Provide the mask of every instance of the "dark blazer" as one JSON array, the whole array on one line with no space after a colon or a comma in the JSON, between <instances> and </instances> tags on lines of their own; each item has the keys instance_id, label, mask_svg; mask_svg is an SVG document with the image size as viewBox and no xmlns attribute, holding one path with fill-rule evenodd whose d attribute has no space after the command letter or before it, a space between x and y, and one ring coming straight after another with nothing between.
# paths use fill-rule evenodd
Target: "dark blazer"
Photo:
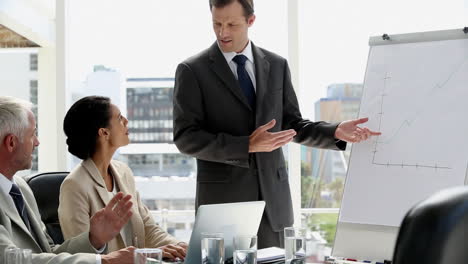
<instances>
[{"instance_id":1,"label":"dark blazer","mask_svg":"<svg viewBox=\"0 0 468 264\"><path fill-rule=\"evenodd\" d=\"M284 227L293 225L292 205L287 171L283 154L281 148L274 151L248 154L249 135L258 127L276 118L276 126L269 131L279 131L292 128L298 133L293 141L309 146L343 150L346 146L345 142L336 143L334 135L337 125L323 122L313 122L302 119L295 93L292 86L288 63L284 58L256 46L252 42L256 81L256 108L255 113L250 107L236 79L215 41L211 47L179 64L176 73L174 96L174 142L181 152L197 158L197 170L196 209L199 205L218 203L249 201L262 199L266 201L266 212L274 231L281 231Z\"/></svg>"}]
</instances>

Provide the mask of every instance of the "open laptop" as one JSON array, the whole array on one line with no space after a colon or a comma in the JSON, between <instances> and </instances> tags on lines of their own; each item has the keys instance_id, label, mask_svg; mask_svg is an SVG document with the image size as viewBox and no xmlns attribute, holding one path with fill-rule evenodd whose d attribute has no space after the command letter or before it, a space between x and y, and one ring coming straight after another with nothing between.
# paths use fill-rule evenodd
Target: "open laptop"
<instances>
[{"instance_id":1,"label":"open laptop","mask_svg":"<svg viewBox=\"0 0 468 264\"><path fill-rule=\"evenodd\" d=\"M204 205L200 206L197 213L193 230L190 239L188 251L185 259L184 264L201 264L201 233L218 233L220 232L224 234L225 259L231 258L233 253L233 237L237 235L250 235L257 234L265 206L265 201L256 201L252 202L246 202Z\"/></svg>"}]
</instances>

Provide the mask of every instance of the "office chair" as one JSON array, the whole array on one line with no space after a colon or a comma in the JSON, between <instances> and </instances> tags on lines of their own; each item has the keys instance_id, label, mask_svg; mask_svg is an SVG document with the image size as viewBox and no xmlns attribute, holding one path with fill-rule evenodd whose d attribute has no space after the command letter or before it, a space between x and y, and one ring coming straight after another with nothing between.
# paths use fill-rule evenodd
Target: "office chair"
<instances>
[{"instance_id":1,"label":"office chair","mask_svg":"<svg viewBox=\"0 0 468 264\"><path fill-rule=\"evenodd\" d=\"M433 264L443 264L468 263L468 250L467 246L468 232L468 187L456 187L443 190L435 194L413 207L407 214L404 219L400 228L394 252L393 260L393 264L412 264L416 263Z\"/></svg>"},{"instance_id":2,"label":"office chair","mask_svg":"<svg viewBox=\"0 0 468 264\"><path fill-rule=\"evenodd\" d=\"M64 240L58 217L58 212L60 188L63 181L69 173L67 172L50 172L46 173L40 173L27 178L26 180L33 192L41 215L41 218L45 225L48 233L56 244L61 244Z\"/></svg>"}]
</instances>

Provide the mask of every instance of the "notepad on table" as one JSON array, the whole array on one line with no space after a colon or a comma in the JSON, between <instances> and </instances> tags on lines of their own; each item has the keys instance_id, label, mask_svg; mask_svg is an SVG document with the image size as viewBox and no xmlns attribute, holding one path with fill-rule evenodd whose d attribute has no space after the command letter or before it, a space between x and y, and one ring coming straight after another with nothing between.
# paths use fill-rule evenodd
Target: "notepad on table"
<instances>
[{"instance_id":1,"label":"notepad on table","mask_svg":"<svg viewBox=\"0 0 468 264\"><path fill-rule=\"evenodd\" d=\"M268 247L270 248L259 249L257 252L257 263L270 263L275 262L280 260L284 260L285 256L285 252L284 249L276 247Z\"/></svg>"}]
</instances>

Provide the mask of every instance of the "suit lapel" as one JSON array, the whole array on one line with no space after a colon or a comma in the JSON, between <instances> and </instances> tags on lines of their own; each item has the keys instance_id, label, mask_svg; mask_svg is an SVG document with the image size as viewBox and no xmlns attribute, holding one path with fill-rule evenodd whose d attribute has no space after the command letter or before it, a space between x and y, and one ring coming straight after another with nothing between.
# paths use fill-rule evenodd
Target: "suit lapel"
<instances>
[{"instance_id":1,"label":"suit lapel","mask_svg":"<svg viewBox=\"0 0 468 264\"><path fill-rule=\"evenodd\" d=\"M110 198L107 191L104 180L96 166L92 160L93 159L88 159L82 162L82 166L86 169L93 180L94 180L96 184L94 187L105 207L106 204L107 205L110 200Z\"/></svg>"},{"instance_id":2,"label":"suit lapel","mask_svg":"<svg viewBox=\"0 0 468 264\"><path fill-rule=\"evenodd\" d=\"M136 200L137 197L133 197L132 195L132 199L133 205L131 209L132 215L129 221L131 223L133 235L132 233L132 240L134 240L135 235L140 238L145 237L144 232L144 228L140 225L138 225L138 217L141 215L135 211L135 206L137 205ZM118 187L119 191L125 194L132 194L131 190L130 191L126 182L126 176L123 172L121 173L116 169L112 162L111 163L110 168L115 180ZM137 243L139 245L132 245L138 247L144 247L143 241L138 240ZM135 241L131 241L134 243Z\"/></svg>"},{"instance_id":3,"label":"suit lapel","mask_svg":"<svg viewBox=\"0 0 468 264\"><path fill-rule=\"evenodd\" d=\"M261 117L260 113L264 98L268 88L268 78L270 70L270 63L265 59L265 55L260 48L259 48L252 43L252 48L254 59L255 68L256 74L256 107L257 111L256 116L256 127L264 124L259 124Z\"/></svg>"},{"instance_id":4,"label":"suit lapel","mask_svg":"<svg viewBox=\"0 0 468 264\"><path fill-rule=\"evenodd\" d=\"M2 192L0 192L3 197L0 201L0 206L4 209L5 213L11 220L13 222L20 227L27 234L34 240L34 239L27 228L17 210L12 199L8 196Z\"/></svg>"},{"instance_id":5,"label":"suit lapel","mask_svg":"<svg viewBox=\"0 0 468 264\"><path fill-rule=\"evenodd\" d=\"M250 106L241 89L239 84L226 61L226 60L219 48L216 41L210 48L209 51L210 60L211 60L210 68L229 89L237 99L239 99L243 105L252 111Z\"/></svg>"},{"instance_id":6,"label":"suit lapel","mask_svg":"<svg viewBox=\"0 0 468 264\"><path fill-rule=\"evenodd\" d=\"M31 208L32 208L28 200L25 196L25 202L26 210L28 211L29 221L32 229L35 233L37 238L37 240L35 239L36 242L41 249L45 252L50 252L50 247L49 243L46 238L43 234L44 230L43 231L40 223L41 219L37 219L35 214ZM22 192L24 193L23 189Z\"/></svg>"},{"instance_id":7,"label":"suit lapel","mask_svg":"<svg viewBox=\"0 0 468 264\"><path fill-rule=\"evenodd\" d=\"M3 197L0 201L0 205L11 220L13 222L22 229L25 234L33 241L35 242L37 246L41 251L48 248L48 246L42 247L38 244L44 241L37 241L26 226L24 222L18 212L12 199L8 196L2 192L1 192ZM29 202L27 200L25 194L24 196L25 191L22 187L21 180L15 177L15 180L20 189L23 194L23 198L25 203L25 207L28 212L31 226L39 237L41 236L36 231L41 229L37 227L37 221L34 212L32 212ZM34 227L32 226L34 221Z\"/></svg>"},{"instance_id":8,"label":"suit lapel","mask_svg":"<svg viewBox=\"0 0 468 264\"><path fill-rule=\"evenodd\" d=\"M94 187L100 198L102 202L104 207L108 204L111 199L107 190L104 180L92 159L86 159L88 160L82 162L82 164L88 172L93 180L97 183ZM122 242L125 246L125 243L122 236L120 232L119 233L116 237L117 241L118 241ZM111 172L113 173L116 171L114 170Z\"/></svg>"}]
</instances>

